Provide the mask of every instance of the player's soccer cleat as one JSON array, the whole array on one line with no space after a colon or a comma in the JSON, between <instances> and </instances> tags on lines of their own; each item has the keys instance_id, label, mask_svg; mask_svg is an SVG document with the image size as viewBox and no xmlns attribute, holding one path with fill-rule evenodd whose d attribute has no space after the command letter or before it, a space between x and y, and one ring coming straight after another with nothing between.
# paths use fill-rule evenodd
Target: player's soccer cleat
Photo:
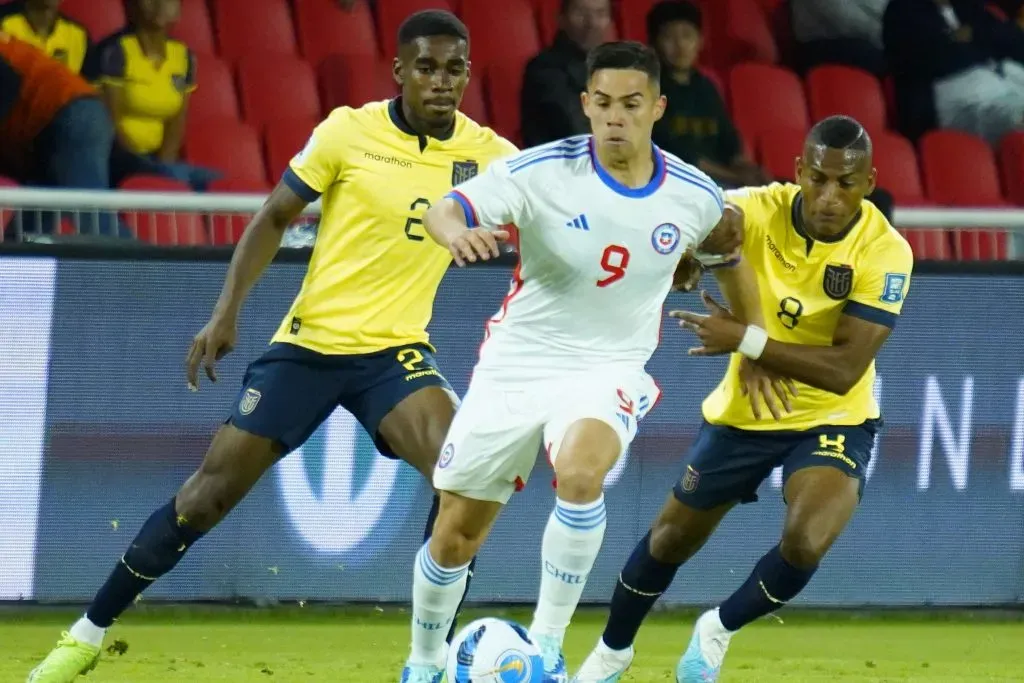
<instances>
[{"instance_id":1,"label":"player's soccer cleat","mask_svg":"<svg viewBox=\"0 0 1024 683\"><path fill-rule=\"evenodd\" d=\"M718 680L722 664L732 633L722 627L716 609L704 613L697 621L687 649L678 664L676 672L677 683L712 683Z\"/></svg>"},{"instance_id":2,"label":"player's soccer cleat","mask_svg":"<svg viewBox=\"0 0 1024 683\"><path fill-rule=\"evenodd\" d=\"M540 651L544 664L544 683L568 683L568 676L560 642L558 638L550 635L530 635Z\"/></svg>"},{"instance_id":3,"label":"player's soccer cleat","mask_svg":"<svg viewBox=\"0 0 1024 683\"><path fill-rule=\"evenodd\" d=\"M611 650L600 641L596 648L590 653L577 673L572 679L572 683L617 683L629 668L635 655L633 647L620 651Z\"/></svg>"},{"instance_id":4,"label":"player's soccer cleat","mask_svg":"<svg viewBox=\"0 0 1024 683\"><path fill-rule=\"evenodd\" d=\"M400 683L441 683L444 676L444 671L440 668L436 666L407 664L403 670Z\"/></svg>"},{"instance_id":5,"label":"player's soccer cleat","mask_svg":"<svg viewBox=\"0 0 1024 683\"><path fill-rule=\"evenodd\" d=\"M100 658L100 648L77 640L71 636L68 632L64 632L56 647L50 652L44 660L29 673L26 683L69 683L81 675L87 674L95 668Z\"/></svg>"}]
</instances>

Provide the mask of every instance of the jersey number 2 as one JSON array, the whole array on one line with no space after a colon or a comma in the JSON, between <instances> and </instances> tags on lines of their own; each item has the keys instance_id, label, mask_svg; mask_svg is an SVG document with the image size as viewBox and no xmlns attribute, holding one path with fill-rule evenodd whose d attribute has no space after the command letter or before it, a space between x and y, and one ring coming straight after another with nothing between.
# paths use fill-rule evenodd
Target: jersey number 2
<instances>
[{"instance_id":1,"label":"jersey number 2","mask_svg":"<svg viewBox=\"0 0 1024 683\"><path fill-rule=\"evenodd\" d=\"M624 278L626 273L630 258L630 253L627 248L619 245L609 245L604 250L600 264L604 271L610 274L606 277L595 282L598 287L606 287Z\"/></svg>"},{"instance_id":2,"label":"jersey number 2","mask_svg":"<svg viewBox=\"0 0 1024 683\"><path fill-rule=\"evenodd\" d=\"M422 219L410 216L406 221L404 230L407 238L413 241L424 241L424 235L420 234L414 234L412 230L414 226L422 226ZM410 211L416 211L421 208L425 211L431 207L430 202L424 198L417 198L410 206Z\"/></svg>"}]
</instances>

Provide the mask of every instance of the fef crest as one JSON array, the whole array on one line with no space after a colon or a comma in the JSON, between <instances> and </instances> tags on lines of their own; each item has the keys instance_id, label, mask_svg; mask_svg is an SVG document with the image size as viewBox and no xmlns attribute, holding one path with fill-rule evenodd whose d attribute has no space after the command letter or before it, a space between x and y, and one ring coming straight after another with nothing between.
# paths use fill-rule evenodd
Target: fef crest
<instances>
[{"instance_id":1,"label":"fef crest","mask_svg":"<svg viewBox=\"0 0 1024 683\"><path fill-rule=\"evenodd\" d=\"M255 389L249 388L244 393L239 404L239 412L243 415L249 415L254 411L261 398L261 392Z\"/></svg>"},{"instance_id":2,"label":"fef crest","mask_svg":"<svg viewBox=\"0 0 1024 683\"><path fill-rule=\"evenodd\" d=\"M452 179L452 187L456 186L478 175L479 169L479 164L475 161L458 161L453 162Z\"/></svg>"},{"instance_id":3,"label":"fef crest","mask_svg":"<svg viewBox=\"0 0 1024 683\"><path fill-rule=\"evenodd\" d=\"M686 472L681 481L681 489L689 494L696 490L699 483L700 476L699 472L689 465L687 465Z\"/></svg>"},{"instance_id":4,"label":"fef crest","mask_svg":"<svg viewBox=\"0 0 1024 683\"><path fill-rule=\"evenodd\" d=\"M829 264L825 269L823 283L823 290L828 297L835 300L841 300L847 298L850 294L852 290L853 278L853 268L847 265Z\"/></svg>"}]
</instances>

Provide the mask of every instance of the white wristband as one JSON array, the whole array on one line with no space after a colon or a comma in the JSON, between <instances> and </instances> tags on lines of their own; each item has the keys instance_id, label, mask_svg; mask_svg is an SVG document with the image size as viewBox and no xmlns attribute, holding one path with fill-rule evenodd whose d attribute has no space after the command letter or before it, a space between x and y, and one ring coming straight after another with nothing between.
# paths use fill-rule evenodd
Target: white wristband
<instances>
[{"instance_id":1,"label":"white wristband","mask_svg":"<svg viewBox=\"0 0 1024 683\"><path fill-rule=\"evenodd\" d=\"M753 325L748 325L744 335L738 347L738 352L752 360L757 360L762 354L766 346L768 339L768 333L763 329Z\"/></svg>"}]
</instances>

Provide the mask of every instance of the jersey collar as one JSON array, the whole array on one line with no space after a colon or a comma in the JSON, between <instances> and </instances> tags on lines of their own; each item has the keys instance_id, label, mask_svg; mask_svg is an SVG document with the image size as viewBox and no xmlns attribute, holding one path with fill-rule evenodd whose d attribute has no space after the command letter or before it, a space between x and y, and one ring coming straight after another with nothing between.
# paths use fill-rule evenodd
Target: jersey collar
<instances>
[{"instance_id":1,"label":"jersey collar","mask_svg":"<svg viewBox=\"0 0 1024 683\"><path fill-rule=\"evenodd\" d=\"M791 210L791 222L796 232L807 242L808 253L815 242L830 243L837 243L846 238L861 219L863 214L863 208L859 209L844 230L836 235L826 238L814 238L809 235L804 225L802 215L802 208L803 204L802 193L797 193L794 199Z\"/></svg>"},{"instance_id":2,"label":"jersey collar","mask_svg":"<svg viewBox=\"0 0 1024 683\"><path fill-rule=\"evenodd\" d=\"M394 126L404 133L411 136L416 137L419 141L421 151L425 149L427 144L427 136L422 135L415 131L407 121L403 113L401 104L402 98L400 96L389 100L388 110L389 116ZM435 138L443 141L448 140L453 136L455 128L455 121L448 131Z\"/></svg>"},{"instance_id":3,"label":"jersey collar","mask_svg":"<svg viewBox=\"0 0 1024 683\"><path fill-rule=\"evenodd\" d=\"M631 198L642 198L650 196L661 186L665 178L666 172L665 160L663 154L652 142L651 149L654 160L654 172L650 180L645 186L638 188L631 188L621 183L611 176L601 165L597 155L594 138L591 136L589 143L589 151L593 167L600 180L610 189L623 196Z\"/></svg>"}]
</instances>

